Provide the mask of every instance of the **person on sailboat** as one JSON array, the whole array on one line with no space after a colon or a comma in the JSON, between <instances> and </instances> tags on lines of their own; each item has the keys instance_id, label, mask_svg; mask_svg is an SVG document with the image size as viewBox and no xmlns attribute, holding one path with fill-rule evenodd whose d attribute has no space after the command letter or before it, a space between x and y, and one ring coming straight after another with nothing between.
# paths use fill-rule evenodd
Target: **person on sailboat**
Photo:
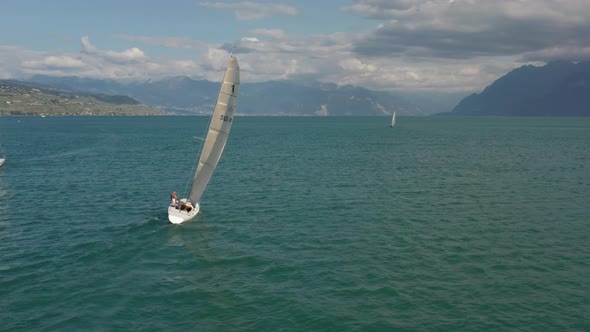
<instances>
[{"instance_id":1,"label":"person on sailboat","mask_svg":"<svg viewBox=\"0 0 590 332\"><path fill-rule=\"evenodd\" d=\"M177 195L175 191L173 191L170 196L171 198L171 206L176 207L177 205Z\"/></svg>"},{"instance_id":2,"label":"person on sailboat","mask_svg":"<svg viewBox=\"0 0 590 332\"><path fill-rule=\"evenodd\" d=\"M186 203L181 203L180 206L180 210L182 211L186 211L187 213L191 211L193 209L192 205L188 202Z\"/></svg>"}]
</instances>

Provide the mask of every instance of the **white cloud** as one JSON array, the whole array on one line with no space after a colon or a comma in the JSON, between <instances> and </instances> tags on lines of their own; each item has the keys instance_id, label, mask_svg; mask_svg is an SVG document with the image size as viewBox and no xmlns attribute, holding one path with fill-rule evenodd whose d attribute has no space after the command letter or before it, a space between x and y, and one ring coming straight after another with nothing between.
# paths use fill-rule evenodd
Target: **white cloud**
<instances>
[{"instance_id":1,"label":"white cloud","mask_svg":"<svg viewBox=\"0 0 590 332\"><path fill-rule=\"evenodd\" d=\"M242 42L247 43L261 43L261 42L258 38L254 37L243 37L241 40Z\"/></svg>"},{"instance_id":2,"label":"white cloud","mask_svg":"<svg viewBox=\"0 0 590 332\"><path fill-rule=\"evenodd\" d=\"M82 50L81 52L86 54L91 55L102 57L107 60L113 62L124 63L142 61L145 59L145 55L143 51L138 48L134 47L120 52L110 50L104 51L98 49L90 43L88 36L81 37Z\"/></svg>"},{"instance_id":3,"label":"white cloud","mask_svg":"<svg viewBox=\"0 0 590 332\"><path fill-rule=\"evenodd\" d=\"M23 67L28 68L41 68L45 67L54 68L83 68L85 65L85 63L79 59L77 59L67 55L60 55L56 56L50 55L52 56L47 56L40 60L29 60L23 61Z\"/></svg>"},{"instance_id":4,"label":"white cloud","mask_svg":"<svg viewBox=\"0 0 590 332\"><path fill-rule=\"evenodd\" d=\"M202 41L193 39L186 37L160 36L136 36L123 34L119 34L114 36L114 38L124 40L126 41L139 42L146 45L155 46L159 46L167 48L178 49L192 49L202 51L206 51L208 47L208 44Z\"/></svg>"},{"instance_id":5,"label":"white cloud","mask_svg":"<svg viewBox=\"0 0 590 332\"><path fill-rule=\"evenodd\" d=\"M284 4L261 3L249 2L237 2L233 3L217 2L203 2L198 5L205 7L221 9L229 9L234 11L236 17L240 20L257 20L276 15L282 15L293 16L298 15L299 11L294 7Z\"/></svg>"},{"instance_id":6,"label":"white cloud","mask_svg":"<svg viewBox=\"0 0 590 332\"><path fill-rule=\"evenodd\" d=\"M91 44L89 38L82 38L82 49L80 53L36 52L18 48L0 47L0 74L4 77L23 77L36 74L59 76L75 76L129 80L157 79L179 75L184 75L197 79L219 81L228 59L231 48L235 45L234 53L239 59L242 71L241 76L243 82L255 82L280 79L310 79L341 84L351 84L376 89L471 91L482 88L503 74L519 65L515 60L479 59L432 59L424 61L402 57L381 57L367 56L353 52L353 45L363 36L340 33L325 35L296 36L285 34L279 39L262 40L267 31L262 29L252 36L243 38L229 45L209 45L193 59L178 59L150 56L135 47L122 51L104 50Z\"/></svg>"},{"instance_id":7,"label":"white cloud","mask_svg":"<svg viewBox=\"0 0 590 332\"><path fill-rule=\"evenodd\" d=\"M42 52L27 50L17 46L7 45L0 45L0 79L9 79L22 77L24 75L23 62L35 60L39 60L46 55Z\"/></svg>"},{"instance_id":8,"label":"white cloud","mask_svg":"<svg viewBox=\"0 0 590 332\"><path fill-rule=\"evenodd\" d=\"M279 29L255 29L251 31L252 34L269 37L273 39L278 40L283 39L286 35L284 31Z\"/></svg>"},{"instance_id":9,"label":"white cloud","mask_svg":"<svg viewBox=\"0 0 590 332\"><path fill-rule=\"evenodd\" d=\"M40 73L51 75L68 75L120 79L156 79L168 76L185 75L193 78L219 81L231 50L239 58L242 82L255 82L280 79L310 79L341 84L352 84L374 89L395 90L478 91L509 71L524 64L562 59L569 60L590 60L590 9L580 0L570 0L564 5L555 0L484 1L480 0L359 0L352 6L344 8L345 12L375 20L380 27L366 34L339 33L308 35L292 35L283 30L271 28L254 28L246 30L243 38L223 44L216 44L183 37L116 35L117 39L146 45L177 49L198 50L188 59L176 59L148 54L152 48L143 50L132 44L122 51L105 49L93 45L88 37L81 37L82 48L79 54L63 52L37 52L0 46L0 76L15 77ZM250 2L234 3L201 3L205 6L238 10Z\"/></svg>"},{"instance_id":10,"label":"white cloud","mask_svg":"<svg viewBox=\"0 0 590 332\"><path fill-rule=\"evenodd\" d=\"M137 48L133 48L120 52L112 51L108 51L104 52L105 57L113 61L121 62L140 61L144 59L145 55L143 51Z\"/></svg>"},{"instance_id":11,"label":"white cloud","mask_svg":"<svg viewBox=\"0 0 590 332\"><path fill-rule=\"evenodd\" d=\"M89 38L88 36L83 36L81 39L82 48L82 52L90 54L98 52L97 51L97 49L90 43Z\"/></svg>"},{"instance_id":12,"label":"white cloud","mask_svg":"<svg viewBox=\"0 0 590 332\"><path fill-rule=\"evenodd\" d=\"M585 60L586 61L590 60L590 46L583 47L575 46L569 46L565 45L567 46L562 46L546 48L539 51L530 52L523 54L523 61L541 61L546 62L558 60L579 61Z\"/></svg>"},{"instance_id":13,"label":"white cloud","mask_svg":"<svg viewBox=\"0 0 590 332\"><path fill-rule=\"evenodd\" d=\"M434 58L449 58L466 59L484 56L509 56L518 57L525 54L549 51L557 47L563 51L581 49L590 46L590 8L586 0L500 0L496 1L480 0L457 0L453 1L423 0L386 1L382 0L357 0L355 5L341 8L346 12L356 15L385 22L366 38L355 42L355 52L368 56L400 56ZM578 53L574 52L567 58L571 58Z\"/></svg>"},{"instance_id":14,"label":"white cloud","mask_svg":"<svg viewBox=\"0 0 590 332\"><path fill-rule=\"evenodd\" d=\"M170 76L181 75L187 75L197 78L207 78L207 72L201 69L204 65L192 60L181 60L162 57L150 57L138 48L130 48L123 51L103 50L91 44L88 37L81 38L82 46L80 53L55 52L45 52L33 51L14 46L0 46L0 78L24 78L38 74L54 76L73 76L114 79L121 80L134 80L157 79ZM205 65L208 61L202 61Z\"/></svg>"},{"instance_id":15,"label":"white cloud","mask_svg":"<svg viewBox=\"0 0 590 332\"><path fill-rule=\"evenodd\" d=\"M365 73L369 74L374 72L378 68L374 65L364 63L358 59L352 57L345 59L339 61L339 64L342 69L348 72L355 73L353 72Z\"/></svg>"},{"instance_id":16,"label":"white cloud","mask_svg":"<svg viewBox=\"0 0 590 332\"><path fill-rule=\"evenodd\" d=\"M229 54L226 50L214 48L209 48L205 58L203 60L204 67L211 69L217 72L222 71L227 64L227 60L229 59ZM219 80L219 77L212 80Z\"/></svg>"},{"instance_id":17,"label":"white cloud","mask_svg":"<svg viewBox=\"0 0 590 332\"><path fill-rule=\"evenodd\" d=\"M262 41L256 37L246 38L235 42L236 48L234 52L239 58L243 82L254 82L278 79L312 79L340 84L353 84L377 89L442 90L471 90L489 83L516 65L489 66L485 69L476 61L441 60L436 62L410 62L402 58L368 57L352 53L352 42L359 37L343 34L299 36L284 35L282 40ZM93 50L92 54L83 49L79 54L35 52L17 48L0 47L0 67L4 69L0 74L4 77L22 77L35 74L59 76L75 76L129 80L157 79L171 76L184 75L197 79L220 80L229 56L229 48L218 45L211 45L196 59L180 60L143 54L141 61L113 61L111 52L118 54L125 53L101 49L87 43ZM137 55L131 53L126 56L132 58Z\"/></svg>"},{"instance_id":18,"label":"white cloud","mask_svg":"<svg viewBox=\"0 0 590 332\"><path fill-rule=\"evenodd\" d=\"M63 75L119 79L156 79L168 76L185 75L198 79L219 81L231 50L239 57L243 83L280 79L312 79L340 84L352 84L377 89L472 91L480 90L510 70L525 64L564 59L574 61L590 59L590 7L585 0L357 0L350 6L341 8L344 12L375 21L376 29L366 34L339 33L307 35L294 35L273 26L256 26L254 22L248 22L242 38L222 44L211 43L186 37L172 36L136 36L121 34L113 37L131 44L122 50L104 49L91 43L88 36L81 37L81 51L77 53L59 51L43 52L29 50L14 46L0 46L0 78L16 78L34 74ZM276 15L298 16L297 9L287 5L247 2L202 2L200 6L230 10L241 19L259 19ZM189 58L177 59L151 54L155 47L191 51Z\"/></svg>"}]
</instances>

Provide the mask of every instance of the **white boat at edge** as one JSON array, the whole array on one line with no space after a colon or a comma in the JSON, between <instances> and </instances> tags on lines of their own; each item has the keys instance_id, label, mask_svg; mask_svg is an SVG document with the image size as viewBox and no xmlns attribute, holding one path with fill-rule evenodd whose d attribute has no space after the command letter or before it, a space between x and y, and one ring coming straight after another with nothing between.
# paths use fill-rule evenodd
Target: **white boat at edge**
<instances>
[{"instance_id":1,"label":"white boat at edge","mask_svg":"<svg viewBox=\"0 0 590 332\"><path fill-rule=\"evenodd\" d=\"M176 206L169 205L168 210L168 218L171 223L178 224L191 219L197 215L200 209L200 199L208 184L223 152L232 125L237 103L237 98L239 90L239 67L236 56L230 55L230 57L217 100L210 122L197 167L188 198L182 198Z\"/></svg>"},{"instance_id":2,"label":"white boat at edge","mask_svg":"<svg viewBox=\"0 0 590 332\"><path fill-rule=\"evenodd\" d=\"M396 112L393 112L392 119L390 127L394 127L396 122Z\"/></svg>"},{"instance_id":3,"label":"white boat at edge","mask_svg":"<svg viewBox=\"0 0 590 332\"><path fill-rule=\"evenodd\" d=\"M0 166L1 166L5 163L6 159L6 157L2 152L2 148L0 144Z\"/></svg>"}]
</instances>

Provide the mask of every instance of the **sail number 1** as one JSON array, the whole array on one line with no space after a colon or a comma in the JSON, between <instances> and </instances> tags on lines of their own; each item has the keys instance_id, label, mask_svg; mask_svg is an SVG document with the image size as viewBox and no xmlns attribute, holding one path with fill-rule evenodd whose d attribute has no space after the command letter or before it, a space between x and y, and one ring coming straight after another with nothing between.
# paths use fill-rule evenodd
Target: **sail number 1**
<instances>
[{"instance_id":1,"label":"sail number 1","mask_svg":"<svg viewBox=\"0 0 590 332\"><path fill-rule=\"evenodd\" d=\"M222 120L222 121L231 123L232 122L232 118L230 116L224 115L220 115L220 120Z\"/></svg>"}]
</instances>

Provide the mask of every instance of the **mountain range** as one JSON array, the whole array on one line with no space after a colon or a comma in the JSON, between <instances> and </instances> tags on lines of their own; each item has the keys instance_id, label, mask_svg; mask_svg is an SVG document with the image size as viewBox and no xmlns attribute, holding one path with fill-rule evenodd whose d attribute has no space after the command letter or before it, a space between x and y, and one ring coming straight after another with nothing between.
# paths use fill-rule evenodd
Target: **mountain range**
<instances>
[{"instance_id":1,"label":"mountain range","mask_svg":"<svg viewBox=\"0 0 590 332\"><path fill-rule=\"evenodd\" d=\"M400 115L424 116L440 112L449 111L464 94L415 94L404 96L404 94L370 90L360 87L348 85L342 86L328 83L282 80L254 83L242 83L240 89L238 113L246 115L287 115L332 116L352 115L363 116L389 115L395 112ZM104 94L126 95L147 105L158 108L173 114L208 114L212 111L219 88L219 83L203 80L195 80L185 76L172 77L156 81L134 82L123 82L110 80L76 77L57 77L38 75L27 80L36 84L58 88Z\"/></svg>"},{"instance_id":2,"label":"mountain range","mask_svg":"<svg viewBox=\"0 0 590 332\"><path fill-rule=\"evenodd\" d=\"M369 116L390 115L394 112L401 116L452 115L517 116L590 116L590 62L579 62L555 61L539 67L528 65L515 69L498 79L482 91L468 96L458 93L410 93L378 91L350 85L340 85L310 81L283 80L241 84L240 91L238 113L244 115L342 116ZM23 82L13 81L13 83L52 93L60 90L62 94L86 96L103 108L98 113L116 114L120 108L117 104L125 104L125 114L134 114L129 105L142 104L146 107L134 106L139 112L173 114L211 114L219 88L219 83L205 80L195 80L185 76L172 77L154 81L132 82L76 77L59 77L36 75ZM86 107L82 110L68 110L75 113L89 113ZM48 97L31 103L35 105L52 99ZM62 106L76 104L72 101L63 100ZM48 104L58 112L60 108L53 104Z\"/></svg>"},{"instance_id":3,"label":"mountain range","mask_svg":"<svg viewBox=\"0 0 590 332\"><path fill-rule=\"evenodd\" d=\"M483 115L506 116L590 116L590 62L581 62L555 61L539 67L528 65L515 69L497 80L478 94L473 94L463 99L448 115Z\"/></svg>"}]
</instances>

